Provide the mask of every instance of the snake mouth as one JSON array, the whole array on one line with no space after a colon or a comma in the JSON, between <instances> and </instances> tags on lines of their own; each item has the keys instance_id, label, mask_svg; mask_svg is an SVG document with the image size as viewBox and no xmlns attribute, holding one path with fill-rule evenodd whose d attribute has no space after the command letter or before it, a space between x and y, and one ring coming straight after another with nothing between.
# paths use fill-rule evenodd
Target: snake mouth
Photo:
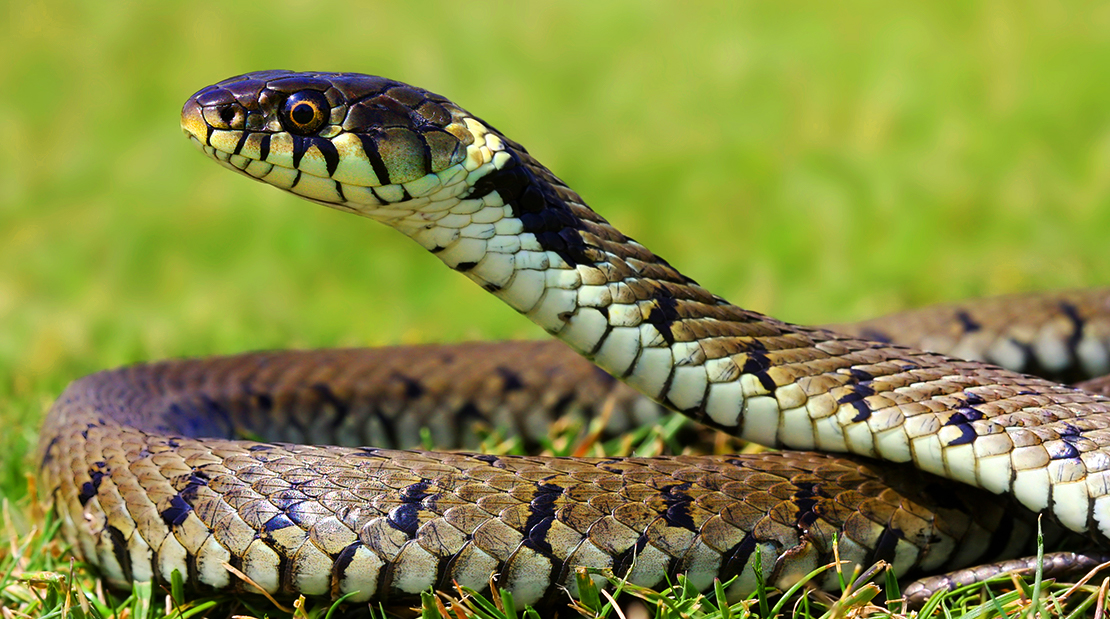
<instances>
[{"instance_id":1,"label":"snake mouth","mask_svg":"<svg viewBox=\"0 0 1110 619\"><path fill-rule=\"evenodd\" d=\"M349 210L348 204L377 205L383 202L374 197L373 190L378 184L375 175L353 174L338 169L341 158L350 162L351 152L341 152L332 136L312 136L310 145L304 145L305 137L288 134L275 120L266 121L261 110L250 110L234 101L219 101L207 104L203 99L210 89L206 89L191 97L181 109L181 126L184 134L205 154L227 168L263 182L326 205Z\"/></svg>"}]
</instances>

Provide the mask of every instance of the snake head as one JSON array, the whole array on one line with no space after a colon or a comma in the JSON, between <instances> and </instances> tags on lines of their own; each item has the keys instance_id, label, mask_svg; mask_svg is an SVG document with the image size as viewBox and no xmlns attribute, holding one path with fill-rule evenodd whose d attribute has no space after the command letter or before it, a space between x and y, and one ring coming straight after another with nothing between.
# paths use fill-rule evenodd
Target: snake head
<instances>
[{"instance_id":1,"label":"snake head","mask_svg":"<svg viewBox=\"0 0 1110 619\"><path fill-rule=\"evenodd\" d=\"M404 233L441 260L524 312L538 307L534 319L553 331L562 326L580 280L574 266L598 260L596 243L617 243L627 240L588 208L577 195L519 146L442 96L392 80L356 74L263 71L231 78L198 91L182 107L182 126L187 136L204 152L224 166L313 201L380 221ZM636 248L636 261L645 262L650 254ZM565 288L544 297L547 286ZM541 308L540 298L556 299Z\"/></svg>"},{"instance_id":2,"label":"snake head","mask_svg":"<svg viewBox=\"0 0 1110 619\"><path fill-rule=\"evenodd\" d=\"M379 77L342 73L303 73L275 70L243 74L201 89L187 100L182 109L181 124L187 136L204 152L228 168L325 205L385 219L390 205L443 193L455 185L465 191L464 177L489 159L489 150L481 148L490 129L446 98L403 83Z\"/></svg>"}]
</instances>

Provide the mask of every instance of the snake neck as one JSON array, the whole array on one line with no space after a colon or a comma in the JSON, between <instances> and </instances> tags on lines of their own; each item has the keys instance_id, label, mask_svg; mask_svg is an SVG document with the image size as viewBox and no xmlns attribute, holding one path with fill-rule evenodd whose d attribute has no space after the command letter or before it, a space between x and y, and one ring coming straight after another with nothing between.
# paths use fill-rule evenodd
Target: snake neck
<instances>
[{"instance_id":1,"label":"snake neck","mask_svg":"<svg viewBox=\"0 0 1110 619\"><path fill-rule=\"evenodd\" d=\"M618 231L586 205L582 198L520 146L478 121L467 120L476 141L469 146L466 165L471 171L440 208L431 208L421 199L407 212L372 210L364 213L407 234L455 270L462 273L609 372L665 406L764 444L780 445L777 420L744 424L745 400L752 396L774 397L778 388L767 338L775 339L776 348L812 347L814 332L738 307L707 291L648 249Z\"/></svg>"}]
</instances>

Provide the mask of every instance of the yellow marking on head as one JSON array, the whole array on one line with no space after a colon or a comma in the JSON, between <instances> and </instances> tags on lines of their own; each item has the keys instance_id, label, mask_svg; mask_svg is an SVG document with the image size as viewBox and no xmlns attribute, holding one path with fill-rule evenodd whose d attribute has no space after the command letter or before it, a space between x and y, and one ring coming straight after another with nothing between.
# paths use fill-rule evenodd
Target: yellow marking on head
<instances>
[{"instance_id":1,"label":"yellow marking on head","mask_svg":"<svg viewBox=\"0 0 1110 619\"><path fill-rule=\"evenodd\" d=\"M243 143L242 147L239 154L251 160L258 161L261 156L261 146L263 134L255 132L251 132L247 136Z\"/></svg>"},{"instance_id":2,"label":"yellow marking on head","mask_svg":"<svg viewBox=\"0 0 1110 619\"><path fill-rule=\"evenodd\" d=\"M338 204L343 202L336 188L335 182L326 176L321 177L306 173L302 173L299 178L295 186L291 187L292 192L310 199L331 204Z\"/></svg>"},{"instance_id":3,"label":"yellow marking on head","mask_svg":"<svg viewBox=\"0 0 1110 619\"><path fill-rule=\"evenodd\" d=\"M208 130L208 125L204 120L202 114L202 110L199 106L187 104L183 110L181 120L181 127L186 134L203 144Z\"/></svg>"},{"instance_id":4,"label":"yellow marking on head","mask_svg":"<svg viewBox=\"0 0 1110 619\"><path fill-rule=\"evenodd\" d=\"M360 139L351 133L343 133L332 140L339 154L339 163L332 177L342 183L364 187L376 187L382 185L366 155Z\"/></svg>"},{"instance_id":5,"label":"yellow marking on head","mask_svg":"<svg viewBox=\"0 0 1110 619\"><path fill-rule=\"evenodd\" d=\"M242 131L217 130L213 130L209 139L210 144L219 151L229 154L233 153L239 141Z\"/></svg>"},{"instance_id":6,"label":"yellow marking on head","mask_svg":"<svg viewBox=\"0 0 1110 619\"><path fill-rule=\"evenodd\" d=\"M330 179L331 175L328 172L326 159L317 145L314 142L304 153L297 167L301 172L323 179Z\"/></svg>"},{"instance_id":7,"label":"yellow marking on head","mask_svg":"<svg viewBox=\"0 0 1110 619\"><path fill-rule=\"evenodd\" d=\"M270 148L269 154L266 160L276 166L289 169L294 169L293 160L293 140L291 135L286 132L279 132L271 135Z\"/></svg>"}]
</instances>

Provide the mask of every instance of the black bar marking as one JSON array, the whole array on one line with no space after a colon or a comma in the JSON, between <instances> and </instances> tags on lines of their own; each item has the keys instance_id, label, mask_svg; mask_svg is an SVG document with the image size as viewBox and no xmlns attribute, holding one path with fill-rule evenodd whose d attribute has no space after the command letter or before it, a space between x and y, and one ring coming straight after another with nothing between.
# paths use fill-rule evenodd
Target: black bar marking
<instances>
[{"instance_id":1,"label":"black bar marking","mask_svg":"<svg viewBox=\"0 0 1110 619\"><path fill-rule=\"evenodd\" d=\"M956 425L967 424L982 419L984 416L982 412L972 407L959 407L949 418L943 425Z\"/></svg>"},{"instance_id":2,"label":"black bar marking","mask_svg":"<svg viewBox=\"0 0 1110 619\"><path fill-rule=\"evenodd\" d=\"M243 147L250 133L244 129L240 134L239 138L233 151L233 155L240 155Z\"/></svg>"},{"instance_id":3,"label":"black bar marking","mask_svg":"<svg viewBox=\"0 0 1110 619\"><path fill-rule=\"evenodd\" d=\"M269 155L271 143L271 138L272 134L268 133L264 133L261 140L260 145L260 161L266 161Z\"/></svg>"},{"instance_id":4,"label":"black bar marking","mask_svg":"<svg viewBox=\"0 0 1110 619\"><path fill-rule=\"evenodd\" d=\"M518 374L511 369L503 366L498 366L495 370L503 379L502 391L509 392L524 389L524 386L520 379Z\"/></svg>"},{"instance_id":5,"label":"black bar marking","mask_svg":"<svg viewBox=\"0 0 1110 619\"><path fill-rule=\"evenodd\" d=\"M416 504L407 503L396 506L388 512L387 523L393 528L404 533L410 538L414 538L416 534L419 524L419 519L418 514L419 508Z\"/></svg>"},{"instance_id":6,"label":"black bar marking","mask_svg":"<svg viewBox=\"0 0 1110 619\"><path fill-rule=\"evenodd\" d=\"M1052 450L1050 453L1050 460L1062 460L1079 458L1080 452L1070 441L1062 441L1062 445L1059 446L1059 451Z\"/></svg>"},{"instance_id":7,"label":"black bar marking","mask_svg":"<svg viewBox=\"0 0 1110 619\"><path fill-rule=\"evenodd\" d=\"M530 503L531 512L523 526L524 539L522 544L554 560L552 548L546 537L555 516L555 506L557 499L563 495L563 488L557 485L544 483L536 485L536 493Z\"/></svg>"},{"instance_id":8,"label":"black bar marking","mask_svg":"<svg viewBox=\"0 0 1110 619\"><path fill-rule=\"evenodd\" d=\"M865 339L885 344L889 344L893 342L893 340L886 332L871 328L865 328L860 330L860 336Z\"/></svg>"},{"instance_id":9,"label":"black bar marking","mask_svg":"<svg viewBox=\"0 0 1110 619\"><path fill-rule=\"evenodd\" d=\"M132 580L132 567L130 554L127 548L127 541L122 532L114 526L108 525L105 530L108 536L112 546L112 552L124 575L124 580Z\"/></svg>"},{"instance_id":10,"label":"black bar marking","mask_svg":"<svg viewBox=\"0 0 1110 619\"><path fill-rule=\"evenodd\" d=\"M435 496L435 494L426 492L431 484L431 480L424 480L410 485L404 488L400 491L400 498L403 503L419 504L427 498Z\"/></svg>"},{"instance_id":11,"label":"black bar marking","mask_svg":"<svg viewBox=\"0 0 1110 619\"><path fill-rule=\"evenodd\" d=\"M949 442L947 446L954 446L970 444L978 437L974 429L971 425L964 423L966 424L956 424L955 427L959 428L962 435Z\"/></svg>"},{"instance_id":12,"label":"black bar marking","mask_svg":"<svg viewBox=\"0 0 1110 619\"><path fill-rule=\"evenodd\" d=\"M40 466L40 468L44 467L54 459L53 450L60 438L59 436L55 436L50 441L44 450L44 454Z\"/></svg>"},{"instance_id":13,"label":"black bar marking","mask_svg":"<svg viewBox=\"0 0 1110 619\"><path fill-rule=\"evenodd\" d=\"M267 537L266 534L296 525L291 519L284 514L277 514L265 522L262 526L261 533L263 537Z\"/></svg>"},{"instance_id":14,"label":"black bar marking","mask_svg":"<svg viewBox=\"0 0 1110 619\"><path fill-rule=\"evenodd\" d=\"M312 138L312 144L316 146L325 159L326 167L329 177L333 175L339 163L340 159L337 148L330 140L322 138Z\"/></svg>"},{"instance_id":15,"label":"black bar marking","mask_svg":"<svg viewBox=\"0 0 1110 619\"><path fill-rule=\"evenodd\" d=\"M747 532L744 538L730 550L726 552L723 560L719 577L722 582L726 582L736 576L742 573L750 560L752 553L757 549L757 542L752 532Z\"/></svg>"},{"instance_id":16,"label":"black bar marking","mask_svg":"<svg viewBox=\"0 0 1110 619\"><path fill-rule=\"evenodd\" d=\"M874 390L869 386L862 384L848 385L852 392L838 399L837 404L850 404L856 409L857 415L853 417L852 422L863 422L870 418L872 411L864 398L874 394Z\"/></svg>"},{"instance_id":17,"label":"black bar marking","mask_svg":"<svg viewBox=\"0 0 1110 619\"><path fill-rule=\"evenodd\" d=\"M171 498L169 506L164 510L162 510L160 514L165 524L172 527L181 525L193 509L191 505L179 494Z\"/></svg>"},{"instance_id":18,"label":"black bar marking","mask_svg":"<svg viewBox=\"0 0 1110 619\"><path fill-rule=\"evenodd\" d=\"M362 145L365 155L376 175L378 179L379 185L387 185L391 184L389 172L381 157L375 139L369 135L362 133L356 133Z\"/></svg>"},{"instance_id":19,"label":"black bar marking","mask_svg":"<svg viewBox=\"0 0 1110 619\"><path fill-rule=\"evenodd\" d=\"M971 333L976 332L982 329L982 325L973 319L969 313L965 310L959 310L955 315L955 317L959 322L965 333Z\"/></svg>"},{"instance_id":20,"label":"black bar marking","mask_svg":"<svg viewBox=\"0 0 1110 619\"><path fill-rule=\"evenodd\" d=\"M692 485L688 482L682 484L670 485L662 488L661 496L667 508L663 515L664 520L668 525L693 531L697 530L690 511L693 500L686 492Z\"/></svg>"},{"instance_id":21,"label":"black bar marking","mask_svg":"<svg viewBox=\"0 0 1110 619\"><path fill-rule=\"evenodd\" d=\"M654 327L662 336L668 345L673 345L676 341L671 328L672 324L680 319L677 310L677 301L666 288L660 286L650 299L654 302L645 321Z\"/></svg>"},{"instance_id":22,"label":"black bar marking","mask_svg":"<svg viewBox=\"0 0 1110 619\"><path fill-rule=\"evenodd\" d=\"M795 516L795 526L801 533L805 534L811 525L819 519L820 515L816 508L821 498L828 498L817 483L807 482L801 482L796 484L799 489L794 495L794 503L797 508Z\"/></svg>"},{"instance_id":23,"label":"black bar marking","mask_svg":"<svg viewBox=\"0 0 1110 619\"><path fill-rule=\"evenodd\" d=\"M346 402L339 398L330 387L330 386L324 383L314 383L311 388L323 402L332 406L335 410L335 416L330 425L333 430L339 428L344 422L349 414L349 408Z\"/></svg>"},{"instance_id":24,"label":"black bar marking","mask_svg":"<svg viewBox=\"0 0 1110 619\"><path fill-rule=\"evenodd\" d=\"M516 158L512 152L510 160L503 168L491 172L476 181L468 193L459 198L465 200L482 198L496 190L503 202L510 205L513 209L514 216L520 216L515 205L524 189L535 181L534 177L526 167L516 165Z\"/></svg>"},{"instance_id":25,"label":"black bar marking","mask_svg":"<svg viewBox=\"0 0 1110 619\"><path fill-rule=\"evenodd\" d=\"M400 446L398 438L397 429L392 418L387 415L380 407L374 406L372 409L372 416L379 421L383 433L385 434L384 439L390 447L396 448ZM379 437L366 436L369 440L366 442L376 443Z\"/></svg>"},{"instance_id":26,"label":"black bar marking","mask_svg":"<svg viewBox=\"0 0 1110 619\"><path fill-rule=\"evenodd\" d=\"M898 541L904 538L904 534L894 526L887 526L881 533L871 554L867 559L866 563L869 565L881 560L889 563L893 563L895 557Z\"/></svg>"},{"instance_id":27,"label":"black bar marking","mask_svg":"<svg viewBox=\"0 0 1110 619\"><path fill-rule=\"evenodd\" d=\"M97 493L103 479L106 475L106 472L97 469L89 470L90 481L82 484L78 497L82 506L86 505Z\"/></svg>"},{"instance_id":28,"label":"black bar marking","mask_svg":"<svg viewBox=\"0 0 1110 619\"><path fill-rule=\"evenodd\" d=\"M1082 339L1085 326L1085 322L1075 305L1062 300L1059 305L1060 309L1072 324L1073 329L1067 340L1067 347L1071 355L1071 363L1078 366L1077 360L1078 356L1077 352ZM1074 376L1070 376L1067 378L1078 380L1080 369L1076 368L1073 372ZM1074 382L1070 380L1067 382Z\"/></svg>"},{"instance_id":29,"label":"black bar marking","mask_svg":"<svg viewBox=\"0 0 1110 619\"><path fill-rule=\"evenodd\" d=\"M302 136L291 134L293 149L292 164L294 168L299 168L301 160L311 145L310 139Z\"/></svg>"},{"instance_id":30,"label":"black bar marking","mask_svg":"<svg viewBox=\"0 0 1110 619\"><path fill-rule=\"evenodd\" d=\"M767 372L772 365L764 350L761 350L762 346L758 349L754 347L748 352L744 365L741 369L742 373L754 375L760 382L761 386L769 392L773 393L778 387Z\"/></svg>"},{"instance_id":31,"label":"black bar marking","mask_svg":"<svg viewBox=\"0 0 1110 619\"><path fill-rule=\"evenodd\" d=\"M861 384L872 382L874 378L871 374L861 369L855 368L849 368L848 371L850 375L858 381Z\"/></svg>"},{"instance_id":32,"label":"black bar marking","mask_svg":"<svg viewBox=\"0 0 1110 619\"><path fill-rule=\"evenodd\" d=\"M646 547L649 542L645 533L641 533L636 542L626 550L613 559L613 572L616 577L623 578L632 567L637 557Z\"/></svg>"},{"instance_id":33,"label":"black bar marking","mask_svg":"<svg viewBox=\"0 0 1110 619\"><path fill-rule=\"evenodd\" d=\"M421 397L427 392L420 381L405 375L399 372L394 372L392 378L403 383L405 390L405 396L407 399L414 400Z\"/></svg>"},{"instance_id":34,"label":"black bar marking","mask_svg":"<svg viewBox=\"0 0 1110 619\"><path fill-rule=\"evenodd\" d=\"M423 159L425 175L432 173L432 152L427 140L423 133L416 133L417 136L423 148Z\"/></svg>"}]
</instances>

